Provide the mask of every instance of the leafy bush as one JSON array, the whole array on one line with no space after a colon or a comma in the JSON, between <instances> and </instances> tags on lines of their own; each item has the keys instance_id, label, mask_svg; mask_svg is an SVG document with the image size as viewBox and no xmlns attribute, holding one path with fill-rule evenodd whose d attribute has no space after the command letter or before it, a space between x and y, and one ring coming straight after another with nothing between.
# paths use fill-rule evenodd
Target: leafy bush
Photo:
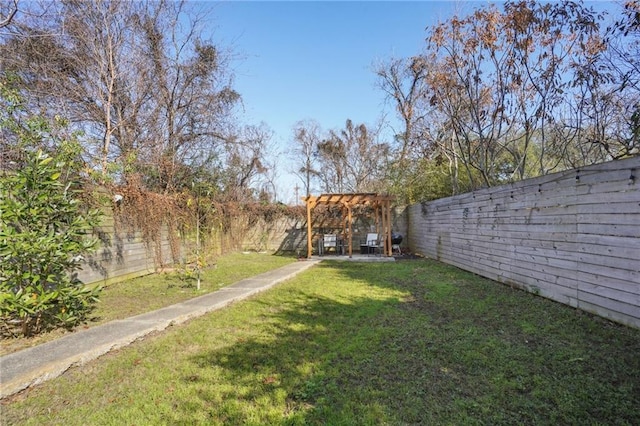
<instances>
[{"instance_id":1,"label":"leafy bush","mask_svg":"<svg viewBox=\"0 0 640 426\"><path fill-rule=\"evenodd\" d=\"M0 178L0 261L2 265L0 272L0 313L6 325L20 324L25 335L54 326L72 327L83 319L101 290L85 288L74 273L81 265L82 255L94 249L96 241L87 237L87 233L97 222L97 212L83 211L72 181L66 182L61 177L66 164L62 158L51 157L40 151L26 153L23 167Z\"/></svg>"},{"instance_id":2,"label":"leafy bush","mask_svg":"<svg viewBox=\"0 0 640 426\"><path fill-rule=\"evenodd\" d=\"M99 223L99 211L85 209L80 198L78 167L78 144L69 141L56 142L57 147L50 155L39 149L33 149L33 137L46 129L46 123L41 118L30 122L38 125L30 126L30 142L13 148L19 153L19 163L14 171L5 171L0 180L0 315L4 332L14 333L18 327L25 336L59 326L71 328L84 319L98 298L101 288L86 288L75 273L81 266L83 255L93 250L98 242L91 237L91 229ZM18 137L24 142L23 134Z\"/></svg>"}]
</instances>

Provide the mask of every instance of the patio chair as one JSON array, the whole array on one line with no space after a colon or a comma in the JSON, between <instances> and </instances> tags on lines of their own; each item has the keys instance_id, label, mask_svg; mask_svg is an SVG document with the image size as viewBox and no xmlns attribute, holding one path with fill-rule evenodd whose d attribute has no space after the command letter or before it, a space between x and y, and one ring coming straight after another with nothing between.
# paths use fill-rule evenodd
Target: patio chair
<instances>
[{"instance_id":1,"label":"patio chair","mask_svg":"<svg viewBox=\"0 0 640 426\"><path fill-rule=\"evenodd\" d=\"M380 237L377 233L368 233L366 239L367 254L382 254L381 250L384 246L383 242Z\"/></svg>"},{"instance_id":2,"label":"patio chair","mask_svg":"<svg viewBox=\"0 0 640 426\"><path fill-rule=\"evenodd\" d=\"M338 252L338 242L337 235L335 234L324 234L323 237L323 252L331 248L335 249L336 255Z\"/></svg>"}]
</instances>

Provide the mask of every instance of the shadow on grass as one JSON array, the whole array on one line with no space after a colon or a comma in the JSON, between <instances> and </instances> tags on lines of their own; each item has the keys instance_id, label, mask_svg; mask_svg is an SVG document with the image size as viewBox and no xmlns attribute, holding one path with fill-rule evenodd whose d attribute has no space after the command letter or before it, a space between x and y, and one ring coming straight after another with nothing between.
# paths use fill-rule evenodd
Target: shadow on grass
<instances>
[{"instance_id":1,"label":"shadow on grass","mask_svg":"<svg viewBox=\"0 0 640 426\"><path fill-rule=\"evenodd\" d=\"M387 424L640 424L640 332L435 262L413 261L380 264L325 262L261 295L173 328L80 369L76 369L12 401L3 402L3 420L9 424L247 424L251 425L316 424L346 425Z\"/></svg>"},{"instance_id":2,"label":"shadow on grass","mask_svg":"<svg viewBox=\"0 0 640 426\"><path fill-rule=\"evenodd\" d=\"M201 373L182 378L193 385L201 406L209 406L211 421L232 424L579 424L591 423L640 424L640 333L558 304L429 260L391 264L323 263L314 270L272 292L250 301L258 314L242 326L248 329L233 344L196 354L189 359ZM174 404L182 419L189 418L189 400Z\"/></svg>"}]
</instances>

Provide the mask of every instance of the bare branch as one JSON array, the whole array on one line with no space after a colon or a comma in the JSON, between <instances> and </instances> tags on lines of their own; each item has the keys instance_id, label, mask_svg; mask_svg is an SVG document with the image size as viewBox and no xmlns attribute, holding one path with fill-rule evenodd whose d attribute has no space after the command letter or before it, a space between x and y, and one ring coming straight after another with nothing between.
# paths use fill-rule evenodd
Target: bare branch
<instances>
[{"instance_id":1,"label":"bare branch","mask_svg":"<svg viewBox=\"0 0 640 426\"><path fill-rule=\"evenodd\" d=\"M1 15L0 16L0 28L6 27L7 26L11 24L11 23L18 11L18 0L14 0L10 3L12 3L9 7L9 11L5 16Z\"/></svg>"}]
</instances>

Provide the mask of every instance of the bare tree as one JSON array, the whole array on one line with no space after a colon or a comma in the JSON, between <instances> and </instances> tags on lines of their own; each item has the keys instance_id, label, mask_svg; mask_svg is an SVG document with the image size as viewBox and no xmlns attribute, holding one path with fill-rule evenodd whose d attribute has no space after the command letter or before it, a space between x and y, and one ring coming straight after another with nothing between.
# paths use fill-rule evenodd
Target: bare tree
<instances>
[{"instance_id":1,"label":"bare tree","mask_svg":"<svg viewBox=\"0 0 640 426\"><path fill-rule=\"evenodd\" d=\"M435 154L437 146L432 138L428 136L428 128L432 123L427 122L426 118L432 113L429 98L430 89L427 83L427 76L429 67L424 54L404 59L392 59L385 63L378 64L374 70L378 78L377 84L386 95L387 100L394 104L396 113L402 124L402 128L398 130L395 136L396 150L387 170L388 189L407 202L412 198L409 194L414 193L413 188L418 182L407 183L412 177L421 175L421 169L425 161L430 161Z\"/></svg>"},{"instance_id":2,"label":"bare tree","mask_svg":"<svg viewBox=\"0 0 640 426\"><path fill-rule=\"evenodd\" d=\"M320 126L316 121L310 120L304 120L296 123L293 128L293 147L291 153L295 168L293 172L302 182L305 195L310 195L314 181L319 172L316 161L318 146L321 140L321 135L322 131Z\"/></svg>"},{"instance_id":3,"label":"bare tree","mask_svg":"<svg viewBox=\"0 0 640 426\"><path fill-rule=\"evenodd\" d=\"M614 77L615 92L622 99L625 106L625 112L620 116L624 117L624 129L620 129L616 145L623 155L638 155L640 151L640 2L636 0L629 0L623 3L623 10L619 17L607 30L604 41L608 47L607 55L605 61Z\"/></svg>"},{"instance_id":4,"label":"bare tree","mask_svg":"<svg viewBox=\"0 0 640 426\"><path fill-rule=\"evenodd\" d=\"M148 135L152 138L153 151L149 152L159 188L170 191L181 185L176 179L178 170L184 165L197 163L200 155L193 156L206 147L212 151L225 142L228 123L226 119L240 96L231 87L231 78L226 72L226 58L224 53L209 40L203 40L199 32L204 16L188 14L184 2L164 2L156 15L147 15L142 23L144 32L145 52L151 63L150 76L155 88L149 102L153 132ZM191 19L184 32L177 19Z\"/></svg>"},{"instance_id":5,"label":"bare tree","mask_svg":"<svg viewBox=\"0 0 640 426\"><path fill-rule=\"evenodd\" d=\"M96 167L106 174L108 161L115 159L111 154L113 144L127 157L126 148L132 146L127 129L135 128L136 113L144 99L144 93L132 93L133 90L148 90L138 83L145 81L144 76L139 76L139 54L136 50L137 43L130 37L131 18L139 11L133 9L133 3L117 1L111 2L70 2L48 5L49 14L32 14L31 19L20 26L19 32L5 44L4 50L13 52L13 61L6 66L23 77L31 102L45 107L67 117L84 131L87 151L95 159ZM140 81L130 81L136 78Z\"/></svg>"},{"instance_id":6,"label":"bare tree","mask_svg":"<svg viewBox=\"0 0 640 426\"><path fill-rule=\"evenodd\" d=\"M435 65L429 75L429 84L434 90L433 103L448 115L458 148L458 157L462 159L472 183L479 176L483 186L492 186L498 173L497 168L498 160L511 150L506 136L511 130L512 123L509 117L513 114L508 99L512 63L509 59L509 51L499 37L502 24L502 16L496 8L485 8L477 11L463 19L454 18L435 27L428 38L428 48L432 53L427 60Z\"/></svg>"},{"instance_id":7,"label":"bare tree","mask_svg":"<svg viewBox=\"0 0 640 426\"><path fill-rule=\"evenodd\" d=\"M330 131L328 137L318 144L318 161L320 165L318 173L320 179L326 192L369 192L378 189L382 186L381 182L388 162L389 152L389 144L377 142L377 132L372 132L363 124L355 125L349 118L345 124L345 128L339 131Z\"/></svg>"},{"instance_id":8,"label":"bare tree","mask_svg":"<svg viewBox=\"0 0 640 426\"><path fill-rule=\"evenodd\" d=\"M245 126L236 133L227 138L224 149L224 167L222 171L223 192L228 200L237 201L243 201L254 198L254 191L258 186L260 177L265 176L269 169L265 161L265 155L268 150L272 132L264 123L259 126L251 125ZM262 191L263 187L258 189Z\"/></svg>"},{"instance_id":9,"label":"bare tree","mask_svg":"<svg viewBox=\"0 0 640 426\"><path fill-rule=\"evenodd\" d=\"M579 155L581 164L604 160L614 123L609 119L620 109L610 96L599 64L604 45L599 37L599 17L592 10L572 2L553 4L521 1L505 4L504 12L492 7L479 9L464 18L454 17L432 28L427 39L425 62L429 64L426 81L431 91L430 101L437 111L430 116L430 121L441 120L441 135L450 134L451 144L442 143L445 139L435 138L449 158L459 159L464 166L472 187L486 186L548 172L564 162L569 151Z\"/></svg>"},{"instance_id":10,"label":"bare tree","mask_svg":"<svg viewBox=\"0 0 640 426\"><path fill-rule=\"evenodd\" d=\"M142 173L148 186L163 191L171 191L190 183L190 168L202 169L203 163L216 157L225 137L226 120L239 96L231 87L231 77L227 71L225 54L210 40L203 39L199 33L203 17L191 12L183 2L134 2L115 0L110 2L69 0L63 3L52 3L55 13L42 14L21 26L20 31L2 46L3 52L11 52L12 61L6 67L22 76L31 102L67 117L83 132L86 151L104 178L125 179L129 173Z\"/></svg>"},{"instance_id":11,"label":"bare tree","mask_svg":"<svg viewBox=\"0 0 640 426\"><path fill-rule=\"evenodd\" d=\"M401 133L397 136L400 142L400 148L397 161L401 168L405 166L410 145L421 142L417 140L418 130L426 115L425 109L428 105L424 104L428 94L428 88L425 81L427 74L428 67L424 56L416 56L406 59L393 59L376 67L375 72L378 77L378 85L394 104L398 115L402 119L403 127Z\"/></svg>"}]
</instances>

